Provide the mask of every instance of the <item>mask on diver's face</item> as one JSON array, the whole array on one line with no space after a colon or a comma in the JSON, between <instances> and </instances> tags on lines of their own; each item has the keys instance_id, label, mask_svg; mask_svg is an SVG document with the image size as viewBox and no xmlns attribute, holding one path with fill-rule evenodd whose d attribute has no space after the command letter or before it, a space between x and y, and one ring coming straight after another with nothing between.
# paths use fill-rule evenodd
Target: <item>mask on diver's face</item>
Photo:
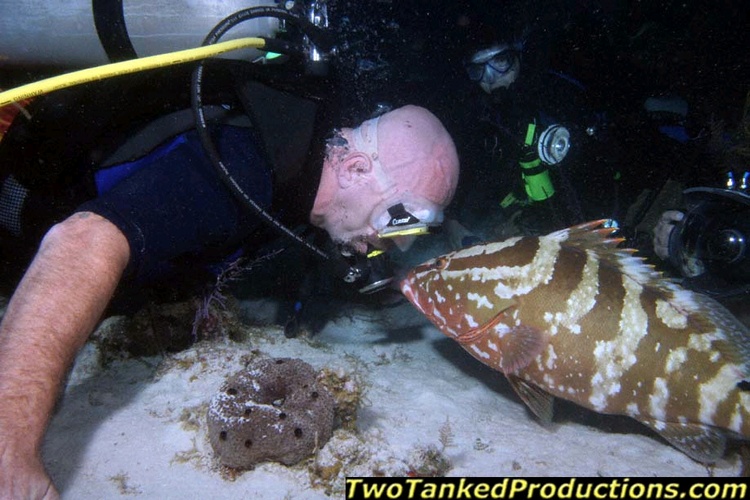
<instances>
[{"instance_id":1,"label":"mask on diver's face","mask_svg":"<svg viewBox=\"0 0 750 500\"><path fill-rule=\"evenodd\" d=\"M501 87L508 88L517 78L520 71L520 60L517 52L506 44L499 44L476 52L465 65L468 76L471 81L478 83L485 92L489 93Z\"/></svg>"},{"instance_id":2,"label":"mask on diver's face","mask_svg":"<svg viewBox=\"0 0 750 500\"><path fill-rule=\"evenodd\" d=\"M437 229L442 221L442 213L432 208L409 211L402 202L388 208L387 211L376 225L379 229L377 235L379 239L393 241L400 250L405 251L412 245L417 236L429 234ZM388 221L383 223L386 216Z\"/></svg>"},{"instance_id":3,"label":"mask on diver's face","mask_svg":"<svg viewBox=\"0 0 750 500\"><path fill-rule=\"evenodd\" d=\"M359 253L347 245L340 245L339 250L341 257L341 263L346 267L340 272L345 282L356 285L360 293L368 294L387 288L394 279L394 270L387 252L381 249L377 249L368 244L368 251L364 254ZM435 231L442 221L442 211L430 208L409 211L402 202L390 207L380 218L377 227L382 228L377 232L378 239L391 241L403 251L407 250L417 236L428 234Z\"/></svg>"}]
</instances>

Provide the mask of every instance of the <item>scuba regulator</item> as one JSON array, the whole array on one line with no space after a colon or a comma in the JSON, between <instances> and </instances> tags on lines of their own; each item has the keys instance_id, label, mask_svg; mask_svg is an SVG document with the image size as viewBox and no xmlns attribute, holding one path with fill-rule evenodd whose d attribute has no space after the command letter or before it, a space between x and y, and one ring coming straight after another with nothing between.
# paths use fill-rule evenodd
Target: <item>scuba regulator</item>
<instances>
[{"instance_id":1,"label":"scuba regulator","mask_svg":"<svg viewBox=\"0 0 750 500\"><path fill-rule=\"evenodd\" d=\"M343 246L339 251L339 256L334 258L334 275L342 277L343 281L356 287L361 294L369 294L385 289L394 279L394 269L386 252L378 250L371 250L365 255L352 251Z\"/></svg>"},{"instance_id":2,"label":"scuba regulator","mask_svg":"<svg viewBox=\"0 0 750 500\"><path fill-rule=\"evenodd\" d=\"M233 178L221 159L210 135L202 104L202 94L203 62L197 65L193 75L192 94L193 108L198 134L205 151L225 185L240 203L283 237L291 239L331 265L334 274L345 282L355 285L360 293L371 293L385 288L393 279L394 274L386 254L381 252L370 252L365 256L345 249L325 250L300 236L284 225L254 201ZM305 59L306 74L316 76L325 76L328 70L329 56L335 52L334 42L328 29L328 16L326 0L310 0L306 5L291 1L285 2L285 8L273 7L255 7L240 11L225 19L214 28L205 39L204 45L214 44L231 28L248 19L265 16L278 17L282 22L281 29L286 32L286 22L294 23L303 32L303 45L301 46L279 39L266 39L266 49L276 52L301 54Z\"/></svg>"}]
</instances>

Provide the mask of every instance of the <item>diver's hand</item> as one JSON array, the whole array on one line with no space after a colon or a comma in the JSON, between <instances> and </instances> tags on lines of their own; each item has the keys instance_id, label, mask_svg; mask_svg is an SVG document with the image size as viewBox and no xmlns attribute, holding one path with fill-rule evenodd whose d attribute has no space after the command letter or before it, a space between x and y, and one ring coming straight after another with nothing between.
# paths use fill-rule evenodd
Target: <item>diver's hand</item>
<instances>
[{"instance_id":1,"label":"diver's hand","mask_svg":"<svg viewBox=\"0 0 750 500\"><path fill-rule=\"evenodd\" d=\"M663 213L653 231L653 243L654 251L661 259L665 260L669 258L669 243L672 232L675 228L676 223L680 222L684 219L685 213L674 210L670 210Z\"/></svg>"},{"instance_id":2,"label":"diver's hand","mask_svg":"<svg viewBox=\"0 0 750 500\"><path fill-rule=\"evenodd\" d=\"M58 500L60 497L38 456L34 453L18 453L9 442L0 445L0 498L6 499L43 500Z\"/></svg>"}]
</instances>

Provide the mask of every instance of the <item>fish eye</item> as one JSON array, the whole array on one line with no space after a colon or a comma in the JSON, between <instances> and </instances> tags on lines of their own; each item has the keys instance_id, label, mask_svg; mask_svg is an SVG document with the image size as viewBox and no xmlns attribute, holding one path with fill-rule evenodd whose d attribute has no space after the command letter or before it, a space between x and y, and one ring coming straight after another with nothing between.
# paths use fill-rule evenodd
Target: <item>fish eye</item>
<instances>
[{"instance_id":1,"label":"fish eye","mask_svg":"<svg viewBox=\"0 0 750 500\"><path fill-rule=\"evenodd\" d=\"M448 259L444 257L437 257L431 267L432 267L433 270L441 270L446 268L448 263Z\"/></svg>"}]
</instances>

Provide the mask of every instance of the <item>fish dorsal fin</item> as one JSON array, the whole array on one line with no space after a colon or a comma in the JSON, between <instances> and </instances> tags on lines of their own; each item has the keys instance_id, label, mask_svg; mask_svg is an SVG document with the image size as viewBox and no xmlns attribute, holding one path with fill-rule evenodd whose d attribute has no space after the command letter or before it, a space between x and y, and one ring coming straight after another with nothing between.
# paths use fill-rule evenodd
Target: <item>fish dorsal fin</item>
<instances>
[{"instance_id":1,"label":"fish dorsal fin","mask_svg":"<svg viewBox=\"0 0 750 500\"><path fill-rule=\"evenodd\" d=\"M518 396L527 406L530 410L544 425L548 425L552 422L554 397L545 391L534 385L530 384L518 376L512 374L507 376L508 380Z\"/></svg>"},{"instance_id":2,"label":"fish dorsal fin","mask_svg":"<svg viewBox=\"0 0 750 500\"><path fill-rule=\"evenodd\" d=\"M724 432L713 427L701 424L686 424L671 422L663 422L651 419L639 420L662 437L673 446L681 451L696 461L707 464L715 462L724 455L727 440Z\"/></svg>"},{"instance_id":3,"label":"fish dorsal fin","mask_svg":"<svg viewBox=\"0 0 750 500\"><path fill-rule=\"evenodd\" d=\"M635 255L636 249L618 247L626 238L611 236L618 229L610 227L601 227L607 219L603 219L582 224L555 232L549 237L558 238L562 248L571 248L594 253L602 265L610 265L640 284L645 287L647 286L672 292L678 288L674 281L655 270L653 265L645 263L645 258Z\"/></svg>"},{"instance_id":4,"label":"fish dorsal fin","mask_svg":"<svg viewBox=\"0 0 750 500\"><path fill-rule=\"evenodd\" d=\"M673 280L656 271L653 266L645 263L644 258L634 255L636 250L616 247L625 239L610 237L617 229L602 227L606 219L586 223L556 232L549 236L561 239L561 247L575 248L595 253L603 265L611 265L644 287L649 289L658 295L681 315L689 318L697 332L712 333L720 330L725 337L723 341L714 342L714 346L730 362L741 366L745 377L750 376L750 330L725 308L713 299L703 294L682 288Z\"/></svg>"}]
</instances>

